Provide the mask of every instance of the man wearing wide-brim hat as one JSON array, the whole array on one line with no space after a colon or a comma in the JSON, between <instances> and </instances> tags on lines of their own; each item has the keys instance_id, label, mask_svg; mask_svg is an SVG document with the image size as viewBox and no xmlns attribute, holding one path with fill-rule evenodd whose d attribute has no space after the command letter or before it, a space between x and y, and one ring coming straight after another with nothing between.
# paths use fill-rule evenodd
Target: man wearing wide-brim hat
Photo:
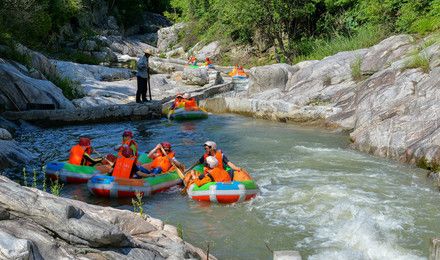
<instances>
[{"instance_id":1,"label":"man wearing wide-brim hat","mask_svg":"<svg viewBox=\"0 0 440 260\"><path fill-rule=\"evenodd\" d=\"M147 101L146 94L148 89L149 75L149 58L152 54L151 50L147 49L144 50L144 55L140 58L137 64L137 86L136 99L136 103L148 102Z\"/></svg>"}]
</instances>

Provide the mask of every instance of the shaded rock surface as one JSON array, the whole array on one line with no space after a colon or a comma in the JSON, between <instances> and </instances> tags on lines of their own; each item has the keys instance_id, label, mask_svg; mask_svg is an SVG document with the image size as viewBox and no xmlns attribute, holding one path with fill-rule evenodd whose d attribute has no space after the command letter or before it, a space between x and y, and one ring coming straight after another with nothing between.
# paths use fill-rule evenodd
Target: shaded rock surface
<instances>
[{"instance_id":1,"label":"shaded rock surface","mask_svg":"<svg viewBox=\"0 0 440 260\"><path fill-rule=\"evenodd\" d=\"M51 106L58 109L73 108L73 104L66 98L64 96L61 90L51 82L44 79L34 77L27 68L20 64L0 59L0 80L2 83L0 86L0 103L3 107L4 110L28 110L30 104L41 104Z\"/></svg>"},{"instance_id":2,"label":"shaded rock surface","mask_svg":"<svg viewBox=\"0 0 440 260\"><path fill-rule=\"evenodd\" d=\"M12 140L0 140L0 169L11 167L16 167L27 163L34 159L35 155L20 146L16 141Z\"/></svg>"},{"instance_id":3,"label":"shaded rock surface","mask_svg":"<svg viewBox=\"0 0 440 260\"><path fill-rule=\"evenodd\" d=\"M401 161L419 164L436 170L440 165L440 87L440 68L439 41L426 44L427 38L417 41L408 35L397 35L389 38L370 48L339 53L319 61L305 61L292 66L281 64L252 68L250 72L250 82L247 91L229 93L206 101L205 104L208 109L219 112L235 112L273 120L317 123L330 127L336 127L351 131L352 146L357 149L380 156L393 158ZM424 54L430 67L427 73L420 68L408 68L408 65L415 56ZM414 54L414 50L419 50L419 54Z\"/></svg>"},{"instance_id":4,"label":"shaded rock surface","mask_svg":"<svg viewBox=\"0 0 440 260\"><path fill-rule=\"evenodd\" d=\"M2 220L0 224L0 256L5 258L38 259L159 259L206 259L207 257L202 250L193 246L179 238L173 229L166 227L162 221L148 217L144 218L129 211L91 205L79 201L57 197L33 188L25 188L3 176L0 176L0 205Z\"/></svg>"}]
</instances>

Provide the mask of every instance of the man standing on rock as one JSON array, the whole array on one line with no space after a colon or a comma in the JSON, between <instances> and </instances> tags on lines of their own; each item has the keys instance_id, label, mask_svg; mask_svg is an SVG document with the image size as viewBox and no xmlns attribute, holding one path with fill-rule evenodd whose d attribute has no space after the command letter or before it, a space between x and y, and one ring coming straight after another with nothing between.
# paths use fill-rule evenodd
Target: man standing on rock
<instances>
[{"instance_id":1,"label":"man standing on rock","mask_svg":"<svg viewBox=\"0 0 440 260\"><path fill-rule=\"evenodd\" d=\"M138 70L136 75L137 77L137 86L136 99L136 103L140 103L148 101L146 97L147 92L149 86L149 58L151 55L151 50L147 49L144 51L145 55L140 58L137 64L137 68ZM151 89L150 88L150 93L151 93ZM150 95L150 100L151 98L151 94Z\"/></svg>"}]
</instances>

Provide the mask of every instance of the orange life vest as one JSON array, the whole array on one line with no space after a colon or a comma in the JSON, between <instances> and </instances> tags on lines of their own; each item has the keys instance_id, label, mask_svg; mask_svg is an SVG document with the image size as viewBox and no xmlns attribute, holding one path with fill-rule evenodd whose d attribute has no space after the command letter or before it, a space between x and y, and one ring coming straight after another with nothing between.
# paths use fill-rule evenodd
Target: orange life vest
<instances>
[{"instance_id":1,"label":"orange life vest","mask_svg":"<svg viewBox=\"0 0 440 260\"><path fill-rule=\"evenodd\" d=\"M119 149L118 154L119 157L123 156L122 155L122 148L123 150L122 146L125 145L128 145L130 147L134 144L136 148L136 152L135 155L137 158L138 154L138 146L136 142L132 139L129 140L124 142L125 141L122 141L122 145Z\"/></svg>"},{"instance_id":2,"label":"orange life vest","mask_svg":"<svg viewBox=\"0 0 440 260\"><path fill-rule=\"evenodd\" d=\"M180 101L177 99L175 99L174 104L174 108L176 109L184 106L185 104L185 99L181 99Z\"/></svg>"},{"instance_id":3,"label":"orange life vest","mask_svg":"<svg viewBox=\"0 0 440 260\"><path fill-rule=\"evenodd\" d=\"M155 158L154 159L151 164L151 168L154 168L161 167L162 171L162 172L166 172L172 167L171 160L172 159L174 158L175 154L176 153L172 152L167 153L167 156L164 156L161 151L158 156Z\"/></svg>"},{"instance_id":4,"label":"orange life vest","mask_svg":"<svg viewBox=\"0 0 440 260\"><path fill-rule=\"evenodd\" d=\"M112 176L120 178L130 178L132 169L134 165L136 160L135 156L128 158L121 156L116 160L115 165L113 171Z\"/></svg>"},{"instance_id":5,"label":"orange life vest","mask_svg":"<svg viewBox=\"0 0 440 260\"><path fill-rule=\"evenodd\" d=\"M226 170L225 170L217 167L209 171L208 176L210 175L212 178L214 182L230 182L231 180L230 176Z\"/></svg>"},{"instance_id":6,"label":"orange life vest","mask_svg":"<svg viewBox=\"0 0 440 260\"><path fill-rule=\"evenodd\" d=\"M78 145L73 146L70 151L69 163L75 165L88 165L91 163L86 161L84 164L83 160L83 157L85 153L90 154L91 152L91 147L87 147L84 149L81 145L77 144Z\"/></svg>"},{"instance_id":7,"label":"orange life vest","mask_svg":"<svg viewBox=\"0 0 440 260\"><path fill-rule=\"evenodd\" d=\"M221 150L217 150L215 156L215 157L218 161L218 165L217 167L221 169L224 169L223 162L223 154ZM204 155L204 159L206 163L206 158L211 155L209 153L205 153Z\"/></svg>"},{"instance_id":8,"label":"orange life vest","mask_svg":"<svg viewBox=\"0 0 440 260\"><path fill-rule=\"evenodd\" d=\"M83 147L78 144L74 146L73 146L70 151L69 163L75 165L81 165L83 158L84 152L85 154L85 149L83 149Z\"/></svg>"},{"instance_id":9,"label":"orange life vest","mask_svg":"<svg viewBox=\"0 0 440 260\"><path fill-rule=\"evenodd\" d=\"M197 104L195 98L191 98L185 101L185 109L191 109L197 107Z\"/></svg>"}]
</instances>

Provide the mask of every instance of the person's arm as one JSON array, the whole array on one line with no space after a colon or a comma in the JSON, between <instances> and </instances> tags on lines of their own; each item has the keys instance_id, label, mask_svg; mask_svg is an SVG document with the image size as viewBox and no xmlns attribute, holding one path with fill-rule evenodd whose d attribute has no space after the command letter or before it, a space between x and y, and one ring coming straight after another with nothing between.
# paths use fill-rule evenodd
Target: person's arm
<instances>
[{"instance_id":1,"label":"person's arm","mask_svg":"<svg viewBox=\"0 0 440 260\"><path fill-rule=\"evenodd\" d=\"M227 157L223 154L223 163L230 167L235 171L239 171L242 169L236 166L236 165L229 161Z\"/></svg>"},{"instance_id":2,"label":"person's arm","mask_svg":"<svg viewBox=\"0 0 440 260\"><path fill-rule=\"evenodd\" d=\"M182 163L181 163L174 158L176 157L174 157L171 159L174 164L180 169L183 171L185 171L185 165Z\"/></svg>"},{"instance_id":3,"label":"person's arm","mask_svg":"<svg viewBox=\"0 0 440 260\"><path fill-rule=\"evenodd\" d=\"M156 146L156 147L151 150L148 155L149 158L154 159L154 155L159 148L160 150L161 145L159 144L157 145Z\"/></svg>"},{"instance_id":4,"label":"person's arm","mask_svg":"<svg viewBox=\"0 0 440 260\"><path fill-rule=\"evenodd\" d=\"M138 154L137 153L137 149L135 144L133 144L129 147L132 149L134 155Z\"/></svg>"},{"instance_id":5,"label":"person's arm","mask_svg":"<svg viewBox=\"0 0 440 260\"><path fill-rule=\"evenodd\" d=\"M83 158L92 165L94 165L101 162L103 160L102 158L98 158L94 159L89 155L90 154L84 153Z\"/></svg>"}]
</instances>

